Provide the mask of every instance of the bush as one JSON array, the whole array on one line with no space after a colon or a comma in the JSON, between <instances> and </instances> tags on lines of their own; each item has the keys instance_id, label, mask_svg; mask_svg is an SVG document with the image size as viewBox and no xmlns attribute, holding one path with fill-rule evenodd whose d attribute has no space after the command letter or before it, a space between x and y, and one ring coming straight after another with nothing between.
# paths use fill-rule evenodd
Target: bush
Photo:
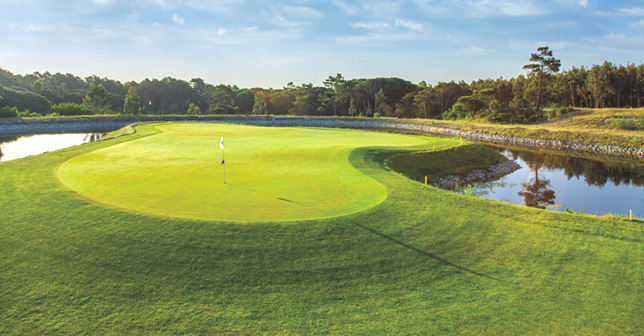
<instances>
[{"instance_id":1,"label":"bush","mask_svg":"<svg viewBox=\"0 0 644 336\"><path fill-rule=\"evenodd\" d=\"M52 105L49 111L50 114L56 114L62 116L67 116L88 115L93 115L92 111L83 105L79 104L71 103L59 103L61 104Z\"/></svg>"},{"instance_id":2,"label":"bush","mask_svg":"<svg viewBox=\"0 0 644 336\"><path fill-rule=\"evenodd\" d=\"M18 117L18 111L16 107L10 107L6 106L4 107L0 107L0 118L11 118Z\"/></svg>"},{"instance_id":3,"label":"bush","mask_svg":"<svg viewBox=\"0 0 644 336\"><path fill-rule=\"evenodd\" d=\"M27 109L27 110L19 112L18 113L18 117L22 118L29 117L42 117L42 115L38 113L34 112L29 112L31 111Z\"/></svg>"},{"instance_id":4,"label":"bush","mask_svg":"<svg viewBox=\"0 0 644 336\"><path fill-rule=\"evenodd\" d=\"M447 111L443 113L442 118L444 120L455 120L464 119L467 115L467 113L464 108L464 105L460 103L456 103Z\"/></svg>"},{"instance_id":5,"label":"bush","mask_svg":"<svg viewBox=\"0 0 644 336\"><path fill-rule=\"evenodd\" d=\"M226 112L226 110L222 107L216 107L211 109L213 115L214 114L218 115L222 114L225 114Z\"/></svg>"},{"instance_id":6,"label":"bush","mask_svg":"<svg viewBox=\"0 0 644 336\"><path fill-rule=\"evenodd\" d=\"M555 104L552 104L551 108L544 111L544 114L547 119L550 120L561 117L562 116L566 113L571 112L574 110L572 107L562 107Z\"/></svg>"},{"instance_id":7,"label":"bush","mask_svg":"<svg viewBox=\"0 0 644 336\"><path fill-rule=\"evenodd\" d=\"M641 122L640 123L636 123L634 119L628 118L612 117L609 121L608 123L608 127L612 129L631 130L635 130L639 129Z\"/></svg>"}]
</instances>

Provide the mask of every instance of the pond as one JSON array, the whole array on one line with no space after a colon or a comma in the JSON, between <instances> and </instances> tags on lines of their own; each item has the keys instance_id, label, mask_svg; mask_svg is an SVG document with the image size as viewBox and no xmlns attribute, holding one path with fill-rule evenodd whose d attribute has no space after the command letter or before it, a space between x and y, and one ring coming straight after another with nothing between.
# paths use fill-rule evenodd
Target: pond
<instances>
[{"instance_id":1,"label":"pond","mask_svg":"<svg viewBox=\"0 0 644 336\"><path fill-rule=\"evenodd\" d=\"M14 136L0 136L0 162L12 160L42 153L56 150L98 140L107 133L68 133L64 134L38 134Z\"/></svg>"},{"instance_id":2,"label":"pond","mask_svg":"<svg viewBox=\"0 0 644 336\"><path fill-rule=\"evenodd\" d=\"M644 163L640 161L633 161L605 158L588 158L578 157L573 154L562 155L530 149L514 149L489 146L519 164L522 168L496 181L476 184L475 192L478 196L514 204L525 205L557 211L569 211L600 215L609 214L628 215L631 209L634 217L644 218Z\"/></svg>"}]
</instances>

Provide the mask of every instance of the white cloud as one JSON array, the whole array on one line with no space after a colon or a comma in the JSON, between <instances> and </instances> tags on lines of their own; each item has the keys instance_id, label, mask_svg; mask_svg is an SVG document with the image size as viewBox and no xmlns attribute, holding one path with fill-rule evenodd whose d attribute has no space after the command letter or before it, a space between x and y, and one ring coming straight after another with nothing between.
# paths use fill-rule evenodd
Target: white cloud
<instances>
[{"instance_id":1,"label":"white cloud","mask_svg":"<svg viewBox=\"0 0 644 336\"><path fill-rule=\"evenodd\" d=\"M184 25L185 23L185 21L183 17L177 16L179 15L175 13L172 18L172 21L178 24Z\"/></svg>"},{"instance_id":2,"label":"white cloud","mask_svg":"<svg viewBox=\"0 0 644 336\"><path fill-rule=\"evenodd\" d=\"M525 0L518 1L504 0L470 0L468 2L470 10L470 14L474 16L491 16L495 15L514 16L536 16L544 14L544 10L536 6L531 1Z\"/></svg>"},{"instance_id":3,"label":"white cloud","mask_svg":"<svg viewBox=\"0 0 644 336\"><path fill-rule=\"evenodd\" d=\"M357 14L358 12L358 7L354 5L338 0L332 0L331 3L337 7L345 14L350 15L352 16Z\"/></svg>"},{"instance_id":4,"label":"white cloud","mask_svg":"<svg viewBox=\"0 0 644 336\"><path fill-rule=\"evenodd\" d=\"M618 13L624 16L644 16L644 8L640 7L634 7L632 8L626 8L620 9L619 8Z\"/></svg>"},{"instance_id":5,"label":"white cloud","mask_svg":"<svg viewBox=\"0 0 644 336\"><path fill-rule=\"evenodd\" d=\"M629 25L629 29L634 30L644 30L644 19L642 20L641 20L634 22Z\"/></svg>"},{"instance_id":6,"label":"white cloud","mask_svg":"<svg viewBox=\"0 0 644 336\"><path fill-rule=\"evenodd\" d=\"M268 16L272 24L283 27L297 27L311 24L313 20L323 18L324 14L309 7L301 6L273 6L270 13L263 11L263 15Z\"/></svg>"},{"instance_id":7,"label":"white cloud","mask_svg":"<svg viewBox=\"0 0 644 336\"><path fill-rule=\"evenodd\" d=\"M185 2L185 6L198 11L207 11L220 13L224 12L228 12L232 10L236 6L244 4L245 0L185 0L180 2Z\"/></svg>"},{"instance_id":8,"label":"white cloud","mask_svg":"<svg viewBox=\"0 0 644 336\"><path fill-rule=\"evenodd\" d=\"M634 7L632 8L620 8L613 12L597 12L596 14L601 16L618 17L635 17L644 16L644 8L640 7Z\"/></svg>"},{"instance_id":9,"label":"white cloud","mask_svg":"<svg viewBox=\"0 0 644 336\"><path fill-rule=\"evenodd\" d=\"M617 34L612 33L601 36L584 38L583 41L593 46L597 49L601 49L604 50L608 49L615 50L622 50L629 49L632 51L637 51L644 47L644 36L639 35L629 36L625 34Z\"/></svg>"},{"instance_id":10,"label":"white cloud","mask_svg":"<svg viewBox=\"0 0 644 336\"><path fill-rule=\"evenodd\" d=\"M310 19L321 18L325 16L321 13L309 7L301 6L281 6L282 11L287 15L292 16L297 18Z\"/></svg>"},{"instance_id":11,"label":"white cloud","mask_svg":"<svg viewBox=\"0 0 644 336\"><path fill-rule=\"evenodd\" d=\"M360 22L356 22L351 24L352 29L353 28L359 28L371 30L378 29L385 29L390 27L390 24L386 23L376 22L370 23Z\"/></svg>"},{"instance_id":12,"label":"white cloud","mask_svg":"<svg viewBox=\"0 0 644 336\"><path fill-rule=\"evenodd\" d=\"M24 28L24 31L29 32L36 32L43 31L43 28L40 26L33 25L29 25Z\"/></svg>"},{"instance_id":13,"label":"white cloud","mask_svg":"<svg viewBox=\"0 0 644 336\"><path fill-rule=\"evenodd\" d=\"M96 4L99 5L105 6L114 4L115 1L113 0L90 0L91 2Z\"/></svg>"},{"instance_id":14,"label":"white cloud","mask_svg":"<svg viewBox=\"0 0 644 336\"><path fill-rule=\"evenodd\" d=\"M234 8L235 6L243 4L246 0L142 0L145 2L154 4L165 10L188 8L198 11L204 11L221 13L222 12L227 12ZM90 0L93 1L115 1L113 0Z\"/></svg>"},{"instance_id":15,"label":"white cloud","mask_svg":"<svg viewBox=\"0 0 644 336\"><path fill-rule=\"evenodd\" d=\"M584 8L588 7L589 3L589 0L556 0L557 2L565 4L573 7L578 6Z\"/></svg>"},{"instance_id":16,"label":"white cloud","mask_svg":"<svg viewBox=\"0 0 644 336\"><path fill-rule=\"evenodd\" d=\"M404 20L396 20L395 23L396 26L400 26L405 27L411 30L422 30L423 28L423 24L413 22Z\"/></svg>"}]
</instances>

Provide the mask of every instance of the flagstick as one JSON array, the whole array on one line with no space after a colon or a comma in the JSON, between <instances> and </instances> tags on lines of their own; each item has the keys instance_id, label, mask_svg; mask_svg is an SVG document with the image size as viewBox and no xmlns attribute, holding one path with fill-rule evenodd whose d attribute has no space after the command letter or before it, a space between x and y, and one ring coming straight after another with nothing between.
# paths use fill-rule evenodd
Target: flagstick
<instances>
[{"instance_id":1,"label":"flagstick","mask_svg":"<svg viewBox=\"0 0 644 336\"><path fill-rule=\"evenodd\" d=\"M223 170L224 184L226 184L226 180L225 165L225 150L222 149L222 156L223 166Z\"/></svg>"}]
</instances>

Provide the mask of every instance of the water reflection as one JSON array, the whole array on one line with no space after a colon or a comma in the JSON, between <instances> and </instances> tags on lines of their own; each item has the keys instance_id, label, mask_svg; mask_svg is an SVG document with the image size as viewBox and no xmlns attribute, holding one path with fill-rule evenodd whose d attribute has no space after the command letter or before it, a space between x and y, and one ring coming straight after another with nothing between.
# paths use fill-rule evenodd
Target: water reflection
<instances>
[{"instance_id":1,"label":"water reflection","mask_svg":"<svg viewBox=\"0 0 644 336\"><path fill-rule=\"evenodd\" d=\"M477 184L476 194L481 197L493 199L505 202L558 211L568 208L572 211L602 215L607 213L618 214L628 214L631 209L636 217L644 218L644 164L640 161L607 158L603 157L590 159L576 156L570 153L555 154L548 152L518 148L504 148L496 146L489 146L507 157L517 162L522 168L496 181Z\"/></svg>"},{"instance_id":2,"label":"water reflection","mask_svg":"<svg viewBox=\"0 0 644 336\"><path fill-rule=\"evenodd\" d=\"M583 179L587 184L601 187L610 182L615 185L626 184L630 184L638 186L644 186L644 166L641 162L613 160L596 160L571 156L549 154L526 150L508 149L492 147L502 153L512 160L520 159L530 164L533 170L537 170L541 168L556 169L562 169L569 180L574 177Z\"/></svg>"},{"instance_id":3,"label":"water reflection","mask_svg":"<svg viewBox=\"0 0 644 336\"><path fill-rule=\"evenodd\" d=\"M66 133L62 134L37 134L17 136L0 136L0 161L6 161L16 159L73 146L89 142L100 140L106 133Z\"/></svg>"},{"instance_id":4,"label":"water reflection","mask_svg":"<svg viewBox=\"0 0 644 336\"><path fill-rule=\"evenodd\" d=\"M542 179L534 178L528 182L523 184L523 190L517 193L524 198L525 205L532 207L544 209L548 206L555 204L555 191L548 188L550 185L550 181L546 179Z\"/></svg>"}]
</instances>

